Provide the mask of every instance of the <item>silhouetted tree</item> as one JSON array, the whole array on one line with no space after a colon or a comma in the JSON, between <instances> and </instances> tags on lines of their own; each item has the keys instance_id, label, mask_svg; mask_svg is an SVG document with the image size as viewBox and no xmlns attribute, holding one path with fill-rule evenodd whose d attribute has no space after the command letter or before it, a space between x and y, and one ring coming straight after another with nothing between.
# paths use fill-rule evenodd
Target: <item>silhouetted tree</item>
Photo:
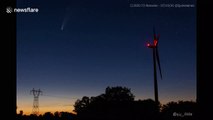
<instances>
[{"instance_id":1,"label":"silhouetted tree","mask_svg":"<svg viewBox=\"0 0 213 120\"><path fill-rule=\"evenodd\" d=\"M29 120L38 120L38 116L34 114L30 114L29 118L28 116Z\"/></svg>"},{"instance_id":2,"label":"silhouetted tree","mask_svg":"<svg viewBox=\"0 0 213 120\"><path fill-rule=\"evenodd\" d=\"M54 115L50 112L46 112L46 114L45 112L43 116L44 120L53 120L54 119Z\"/></svg>"},{"instance_id":3,"label":"silhouetted tree","mask_svg":"<svg viewBox=\"0 0 213 120\"><path fill-rule=\"evenodd\" d=\"M107 87L105 91L105 99L108 101L133 101L134 99L134 95L132 94L130 89L126 87L116 86L118 87Z\"/></svg>"},{"instance_id":4,"label":"silhouetted tree","mask_svg":"<svg viewBox=\"0 0 213 120\"><path fill-rule=\"evenodd\" d=\"M87 108L90 103L90 98L86 96L85 96L81 99L83 100L79 100L79 99L75 102L74 107L75 108L74 111L78 113L82 112L83 111Z\"/></svg>"},{"instance_id":5,"label":"silhouetted tree","mask_svg":"<svg viewBox=\"0 0 213 120\"><path fill-rule=\"evenodd\" d=\"M16 119L19 120L23 120L23 111L21 110L19 114L18 113Z\"/></svg>"},{"instance_id":6,"label":"silhouetted tree","mask_svg":"<svg viewBox=\"0 0 213 120\"><path fill-rule=\"evenodd\" d=\"M156 116L159 111L158 110L158 106L155 101L154 101L150 99L142 101L134 101L134 96L128 88L119 86L117 87L107 87L104 94L102 94L98 96L89 98L87 97L83 97L82 100L77 100L74 106L77 113L77 119L80 120L89 120L87 119L96 120L136 120L140 119L147 120L155 120Z\"/></svg>"},{"instance_id":7,"label":"silhouetted tree","mask_svg":"<svg viewBox=\"0 0 213 120\"><path fill-rule=\"evenodd\" d=\"M76 120L75 117L76 115L72 113L66 112L60 112L56 111L54 114L50 112L46 112L42 115L43 114L37 115L33 114L27 115L23 115L22 111L21 114L17 114L17 115L16 119L19 120Z\"/></svg>"},{"instance_id":8,"label":"silhouetted tree","mask_svg":"<svg viewBox=\"0 0 213 120\"><path fill-rule=\"evenodd\" d=\"M55 113L54 111L54 119L56 120L60 120L60 114L57 110Z\"/></svg>"},{"instance_id":9,"label":"silhouetted tree","mask_svg":"<svg viewBox=\"0 0 213 120\"><path fill-rule=\"evenodd\" d=\"M75 102L74 107L75 108L74 111L78 113L79 113L87 109L92 105L96 104L99 105L103 105L103 102L107 102L107 101L111 102L120 101L134 101L134 96L131 92L129 88L118 86L116 87L107 87L105 90L105 94L102 94L96 97L92 97L90 98L86 96L84 96L80 101L79 99Z\"/></svg>"},{"instance_id":10,"label":"silhouetted tree","mask_svg":"<svg viewBox=\"0 0 213 120\"><path fill-rule=\"evenodd\" d=\"M133 119L134 120L159 120L158 117L159 112L158 109L158 104L156 104L156 102L154 100L150 99L146 99L144 100L140 100L131 102L131 104L128 104L130 105L126 107L130 109L129 111L128 109L128 113L132 115L130 116L133 117L129 120Z\"/></svg>"}]
</instances>

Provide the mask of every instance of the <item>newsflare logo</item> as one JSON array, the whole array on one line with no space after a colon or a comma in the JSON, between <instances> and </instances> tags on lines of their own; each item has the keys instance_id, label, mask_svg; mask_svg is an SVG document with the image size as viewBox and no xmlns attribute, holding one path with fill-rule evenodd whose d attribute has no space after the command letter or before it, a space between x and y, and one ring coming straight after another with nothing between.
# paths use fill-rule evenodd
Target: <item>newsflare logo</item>
<instances>
[{"instance_id":1,"label":"newsflare logo","mask_svg":"<svg viewBox=\"0 0 213 120\"><path fill-rule=\"evenodd\" d=\"M6 13L12 13L13 11L12 7L7 7L6 9Z\"/></svg>"},{"instance_id":2,"label":"newsflare logo","mask_svg":"<svg viewBox=\"0 0 213 120\"><path fill-rule=\"evenodd\" d=\"M40 10L37 8L33 8L29 7L25 8L13 8L9 6L7 7L6 8L6 13L9 13L7 14L15 12L16 13L36 13Z\"/></svg>"}]
</instances>

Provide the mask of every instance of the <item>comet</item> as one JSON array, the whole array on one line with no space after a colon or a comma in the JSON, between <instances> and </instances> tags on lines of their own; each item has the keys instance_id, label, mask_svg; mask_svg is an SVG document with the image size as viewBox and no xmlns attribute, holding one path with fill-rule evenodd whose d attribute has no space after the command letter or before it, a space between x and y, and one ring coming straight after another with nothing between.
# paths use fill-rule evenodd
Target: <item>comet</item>
<instances>
[{"instance_id":1,"label":"comet","mask_svg":"<svg viewBox=\"0 0 213 120\"><path fill-rule=\"evenodd\" d=\"M66 13L63 19L63 21L61 25L61 31L63 31L65 27L66 26L68 21L69 21L70 16L70 14L71 16L70 11L68 7L66 10Z\"/></svg>"}]
</instances>

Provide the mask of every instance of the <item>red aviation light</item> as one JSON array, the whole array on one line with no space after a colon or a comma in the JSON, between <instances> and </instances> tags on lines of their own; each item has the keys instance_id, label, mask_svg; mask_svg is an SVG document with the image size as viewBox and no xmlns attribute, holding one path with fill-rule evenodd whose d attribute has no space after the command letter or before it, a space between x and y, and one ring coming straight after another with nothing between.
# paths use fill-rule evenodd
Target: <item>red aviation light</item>
<instances>
[{"instance_id":1,"label":"red aviation light","mask_svg":"<svg viewBox=\"0 0 213 120\"><path fill-rule=\"evenodd\" d=\"M150 47L150 43L146 43L148 44L145 46Z\"/></svg>"},{"instance_id":2,"label":"red aviation light","mask_svg":"<svg viewBox=\"0 0 213 120\"><path fill-rule=\"evenodd\" d=\"M159 41L155 40L154 41L154 46L157 46L157 42Z\"/></svg>"}]
</instances>

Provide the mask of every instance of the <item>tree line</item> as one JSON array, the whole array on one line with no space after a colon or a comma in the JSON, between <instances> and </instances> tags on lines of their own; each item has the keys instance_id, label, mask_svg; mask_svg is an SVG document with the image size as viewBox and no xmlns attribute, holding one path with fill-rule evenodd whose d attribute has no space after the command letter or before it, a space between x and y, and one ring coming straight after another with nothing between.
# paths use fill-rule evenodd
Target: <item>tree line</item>
<instances>
[{"instance_id":1,"label":"tree line","mask_svg":"<svg viewBox=\"0 0 213 120\"><path fill-rule=\"evenodd\" d=\"M164 105L155 102L154 100L150 99L139 100L135 100L135 96L134 96L129 88L120 86L114 87L108 87L105 89L105 93L99 95L95 97L90 97L84 96L80 99L76 100L73 111L78 114L74 114L66 112L58 112L54 113L47 112L44 114L39 116L33 115L25 116L26 119L24 119L24 115L18 114L17 115L18 120L32 120L196 120L196 110L197 112L196 102L192 101L181 101L175 102L171 101Z\"/></svg>"}]
</instances>

